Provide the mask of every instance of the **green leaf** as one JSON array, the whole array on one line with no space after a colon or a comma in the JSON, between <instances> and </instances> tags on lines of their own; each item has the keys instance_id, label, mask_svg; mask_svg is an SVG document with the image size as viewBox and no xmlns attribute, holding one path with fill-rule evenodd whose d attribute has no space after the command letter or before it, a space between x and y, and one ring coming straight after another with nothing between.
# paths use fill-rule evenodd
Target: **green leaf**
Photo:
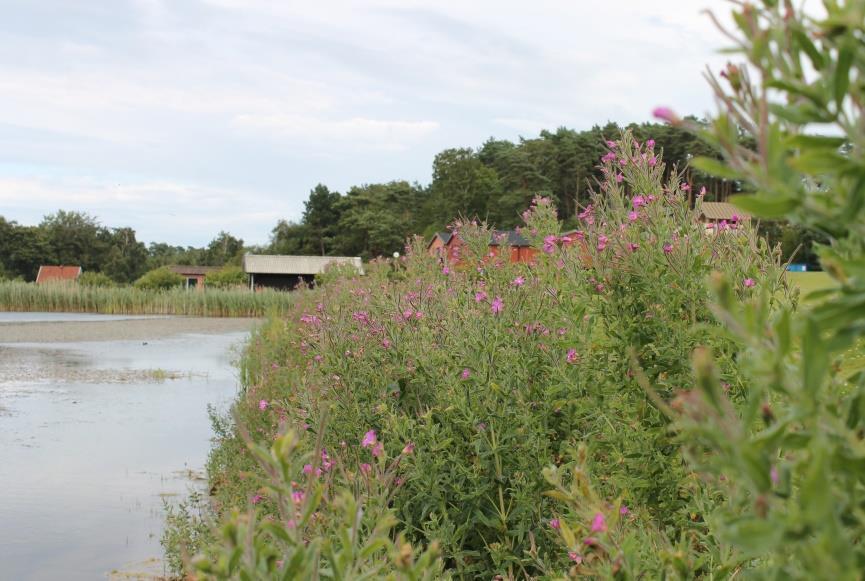
<instances>
[{"instance_id":1,"label":"green leaf","mask_svg":"<svg viewBox=\"0 0 865 581\"><path fill-rule=\"evenodd\" d=\"M690 161L691 166L710 175L726 179L738 179L741 177L739 173L722 162L713 158L703 157L698 157Z\"/></svg>"},{"instance_id":2,"label":"green leaf","mask_svg":"<svg viewBox=\"0 0 865 581\"><path fill-rule=\"evenodd\" d=\"M800 148L823 148L837 150L847 142L847 138L821 135L803 134L797 134L789 139L790 146Z\"/></svg>"},{"instance_id":3,"label":"green leaf","mask_svg":"<svg viewBox=\"0 0 865 581\"><path fill-rule=\"evenodd\" d=\"M814 44L804 31L796 28L792 33L793 38L800 47L808 56L811 63L815 70L819 71L825 66L825 60Z\"/></svg>"},{"instance_id":4,"label":"green leaf","mask_svg":"<svg viewBox=\"0 0 865 581\"><path fill-rule=\"evenodd\" d=\"M830 483L827 476L829 465L824 443L819 439L813 449L807 471L801 487L801 502L806 519L813 525L818 527L823 526L834 519L833 510L833 502Z\"/></svg>"},{"instance_id":5,"label":"green leaf","mask_svg":"<svg viewBox=\"0 0 865 581\"><path fill-rule=\"evenodd\" d=\"M766 218L781 218L793 211L801 204L798 199L783 195L772 195L764 193L757 194L743 194L732 196L731 201L738 207L756 216Z\"/></svg>"},{"instance_id":6,"label":"green leaf","mask_svg":"<svg viewBox=\"0 0 865 581\"><path fill-rule=\"evenodd\" d=\"M842 171L850 167L850 161L835 151L830 151L824 149L807 151L800 155L789 160L788 163L792 168L803 173L810 174L821 174L834 173Z\"/></svg>"},{"instance_id":7,"label":"green leaf","mask_svg":"<svg viewBox=\"0 0 865 581\"><path fill-rule=\"evenodd\" d=\"M806 321L805 331L802 343L802 359L803 385L805 390L812 398L816 394L823 382L828 372L829 366L829 359L825 344L822 340L819 329L815 321L809 317Z\"/></svg>"},{"instance_id":8,"label":"green leaf","mask_svg":"<svg viewBox=\"0 0 865 581\"><path fill-rule=\"evenodd\" d=\"M736 544L742 552L744 557L749 558L761 556L776 549L782 543L784 528L770 520L750 518L730 523L725 528L724 535L728 540Z\"/></svg>"},{"instance_id":9,"label":"green leaf","mask_svg":"<svg viewBox=\"0 0 865 581\"><path fill-rule=\"evenodd\" d=\"M849 75L853 57L853 50L846 44L839 49L837 65L835 71L833 81L836 105L840 109L846 96L849 85Z\"/></svg>"}]
</instances>

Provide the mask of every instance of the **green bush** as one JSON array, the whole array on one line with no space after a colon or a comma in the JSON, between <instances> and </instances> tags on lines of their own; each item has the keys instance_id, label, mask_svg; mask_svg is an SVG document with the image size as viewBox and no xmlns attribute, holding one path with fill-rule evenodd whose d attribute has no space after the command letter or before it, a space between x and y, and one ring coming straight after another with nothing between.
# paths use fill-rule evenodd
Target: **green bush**
<instances>
[{"instance_id":1,"label":"green bush","mask_svg":"<svg viewBox=\"0 0 865 581\"><path fill-rule=\"evenodd\" d=\"M117 286L117 284L108 276L100 272L88 271L82 273L79 277L77 281L79 285L87 287L99 287L104 288Z\"/></svg>"},{"instance_id":2,"label":"green bush","mask_svg":"<svg viewBox=\"0 0 865 581\"><path fill-rule=\"evenodd\" d=\"M357 456L342 444L359 441L368 430L377 430L387 454L395 456L405 441L414 442L416 452L402 461L403 481L392 493L392 505L403 532L415 544L440 543L447 568L462 578L537 576L569 567L571 548L564 550L550 519L570 516L548 492L544 471L552 465L567 473L577 461L577 449L586 447L585 472L593 474L598 497L625 501L635 515L630 523L657 546L672 546L677 535L702 533L693 515L704 515L705 495L682 457L664 410L694 380L689 357L696 346L709 345L718 354L723 379L736 403L746 400L736 362L742 345L723 333L709 306L708 274L719 270L738 282L736 292L743 300L762 291L783 302L788 294L777 252L770 250L745 223L707 237L677 173L666 184L660 153L626 135L605 154L602 164L609 178L582 214L581 229L564 239L551 201L539 197L525 214L524 234L537 246L537 260L525 265L489 256L490 231L484 224L457 223L463 244L461 262L443 267L416 242L400 265L404 275L394 279L389 265L370 264L367 277L343 277L304 295L287 320L273 320L253 337L243 362L245 391L236 407L240 424L260 442L272 438L281 422L300 429L328 414L328 429L319 435L333 457ZM240 475L257 472L236 430L223 425L208 468L217 514L227 517L255 492ZM635 563L633 571L654 576L677 567L672 558ZM639 381L656 386L649 393Z\"/></svg>"},{"instance_id":3,"label":"green bush","mask_svg":"<svg viewBox=\"0 0 865 581\"><path fill-rule=\"evenodd\" d=\"M165 290L181 286L184 282L184 278L179 274L172 271L167 267L162 267L148 272L135 281L134 286L139 289L152 290Z\"/></svg>"},{"instance_id":4,"label":"green bush","mask_svg":"<svg viewBox=\"0 0 865 581\"><path fill-rule=\"evenodd\" d=\"M208 274L205 279L205 285L208 287L219 288L248 287L249 281L249 277L240 267L232 266L226 266L219 270Z\"/></svg>"}]
</instances>

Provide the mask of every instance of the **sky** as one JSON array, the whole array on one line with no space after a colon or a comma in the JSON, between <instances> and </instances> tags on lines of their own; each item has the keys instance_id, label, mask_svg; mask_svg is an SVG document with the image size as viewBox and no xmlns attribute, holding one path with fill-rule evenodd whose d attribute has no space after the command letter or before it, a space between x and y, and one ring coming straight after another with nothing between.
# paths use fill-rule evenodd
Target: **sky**
<instances>
[{"instance_id":1,"label":"sky","mask_svg":"<svg viewBox=\"0 0 865 581\"><path fill-rule=\"evenodd\" d=\"M716 52L726 44L702 10L709 8L726 15L729 5L721 0L456 0L359 0L298 2L293 0L0 0L0 215L23 224L37 224L44 215L60 209L88 212L109 227L134 227L141 241L202 246L224 229L252 244L264 244L278 219L299 220L308 192L319 182L344 193L350 186L400 179L429 184L434 154L448 147L477 147L490 137L514 140L561 126L582 130L597 124L651 121L651 109L662 104L684 114L702 115L714 109L711 93L701 74L708 65L717 72L727 59Z\"/></svg>"}]
</instances>

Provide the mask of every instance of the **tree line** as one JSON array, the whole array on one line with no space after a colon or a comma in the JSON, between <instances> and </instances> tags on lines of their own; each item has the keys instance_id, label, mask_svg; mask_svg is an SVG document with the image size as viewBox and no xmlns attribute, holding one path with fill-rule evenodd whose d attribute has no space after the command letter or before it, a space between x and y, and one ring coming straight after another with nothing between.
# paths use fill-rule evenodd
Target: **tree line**
<instances>
[{"instance_id":1,"label":"tree line","mask_svg":"<svg viewBox=\"0 0 865 581\"><path fill-rule=\"evenodd\" d=\"M694 192L705 186L708 200L722 200L741 189L738 182L711 177L687 167L694 156L718 157L714 151L690 132L665 124L648 123L625 126L610 123L581 131L563 127L515 142L490 138L479 147L450 148L441 152L433 159L431 183L424 185L400 180L354 186L341 194L320 183L310 192L300 221L280 220L271 232L270 244L260 247L244 246L243 241L222 230L205 248L140 243L131 227L107 228L87 213L62 211L46 216L38 226L22 226L0 217L0 276L34 279L40 264L76 264L88 271L102 272L117 282L131 282L149 270L171 264L220 266L239 263L245 251L277 254L358 255L366 259L400 250L406 238L415 233L428 237L444 228L458 216L480 217L499 228L512 228L520 223L520 215L537 193L554 199L566 226L575 225L578 209L587 202L591 188L601 177L598 160L607 152L606 141L617 139L624 128L630 129L638 140L655 139L656 150L662 150L668 172L683 171ZM797 244L796 236L776 226L766 232L794 249Z\"/></svg>"},{"instance_id":2,"label":"tree line","mask_svg":"<svg viewBox=\"0 0 865 581\"><path fill-rule=\"evenodd\" d=\"M199 265L220 266L239 263L244 250L244 241L222 231L204 248L174 246L163 243L152 243L148 246L137 239L135 230L128 227L110 228L102 225L97 218L83 212L61 210L44 217L41 223L35 226L21 225L0 216L0 279L7 278L35 279L40 265L59 264L81 266L85 272L101 272L117 283L132 283L148 271L167 265Z\"/></svg>"}]
</instances>

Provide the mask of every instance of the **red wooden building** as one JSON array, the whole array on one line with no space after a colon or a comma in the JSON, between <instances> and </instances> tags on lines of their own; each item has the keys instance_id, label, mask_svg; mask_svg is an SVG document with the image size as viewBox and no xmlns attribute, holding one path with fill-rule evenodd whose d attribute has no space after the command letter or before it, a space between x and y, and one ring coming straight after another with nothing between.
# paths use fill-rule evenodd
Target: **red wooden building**
<instances>
[{"instance_id":1,"label":"red wooden building","mask_svg":"<svg viewBox=\"0 0 865 581\"><path fill-rule=\"evenodd\" d=\"M184 287L187 289L194 288L198 290L203 290L205 280L208 274L220 270L219 267L198 266L178 265L168 267L171 271L184 277Z\"/></svg>"},{"instance_id":2,"label":"red wooden building","mask_svg":"<svg viewBox=\"0 0 865 581\"><path fill-rule=\"evenodd\" d=\"M76 282L82 272L81 266L59 265L42 265L39 269L36 280L36 284L40 284L64 282Z\"/></svg>"}]
</instances>

